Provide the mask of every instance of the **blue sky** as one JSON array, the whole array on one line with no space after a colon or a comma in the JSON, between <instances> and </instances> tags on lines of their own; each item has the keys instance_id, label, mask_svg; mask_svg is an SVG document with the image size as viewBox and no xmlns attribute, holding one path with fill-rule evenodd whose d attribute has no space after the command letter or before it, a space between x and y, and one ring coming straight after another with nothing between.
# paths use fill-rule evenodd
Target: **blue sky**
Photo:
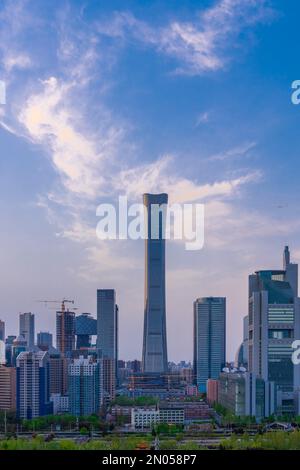
<instances>
[{"instance_id":1,"label":"blue sky","mask_svg":"<svg viewBox=\"0 0 300 470\"><path fill-rule=\"evenodd\" d=\"M192 358L192 303L195 298L209 295L226 296L228 304L228 359L232 359L241 339L242 318L247 312L247 275L256 269L280 266L283 245L290 244L293 261L300 262L299 219L299 142L300 108L291 104L291 83L300 77L297 49L300 33L298 26L300 6L298 1L231 0L170 2L164 1L92 1L2 0L0 7L0 79L7 84L7 104L0 106L0 205L2 228L0 234L1 318L6 321L8 334L16 333L18 312L31 310L36 313L37 330L54 330L54 313L35 301L41 298L57 299L73 297L80 310L95 313L97 287L116 287L121 319L120 353L123 358L140 357L143 319L143 243L130 241L100 242L96 237L96 206L104 201L116 201L119 194L127 194L132 202L139 202L143 192L166 191L172 202L203 202L206 210L204 249L196 253L185 251L183 244L168 242L167 263L167 298L169 358L175 360Z\"/></svg>"}]
</instances>

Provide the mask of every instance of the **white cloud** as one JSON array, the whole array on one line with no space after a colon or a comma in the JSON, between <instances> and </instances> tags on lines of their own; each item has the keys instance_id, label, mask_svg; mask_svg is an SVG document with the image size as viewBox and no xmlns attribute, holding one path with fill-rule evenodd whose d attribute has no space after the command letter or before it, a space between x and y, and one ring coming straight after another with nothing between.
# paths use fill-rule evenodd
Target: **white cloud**
<instances>
[{"instance_id":1,"label":"white cloud","mask_svg":"<svg viewBox=\"0 0 300 470\"><path fill-rule=\"evenodd\" d=\"M31 140L36 143L44 145L51 157L52 164L60 176L65 189L76 195L91 199L102 193L107 179L104 175L104 162L113 157L114 149L123 130L110 125L103 134L97 136L98 146L95 138L76 128L84 125L78 121L78 109L75 84L71 82L64 82L52 77L40 83L43 90L30 96L24 105L19 115L19 121L25 128Z\"/></svg>"},{"instance_id":2,"label":"white cloud","mask_svg":"<svg viewBox=\"0 0 300 470\"><path fill-rule=\"evenodd\" d=\"M32 64L31 58L26 54L19 54L17 53L13 55L14 54L8 53L10 54L5 55L3 61L4 66L5 70L9 73L14 69L23 69L30 68Z\"/></svg>"},{"instance_id":3,"label":"white cloud","mask_svg":"<svg viewBox=\"0 0 300 470\"><path fill-rule=\"evenodd\" d=\"M175 19L165 26L153 28L144 21L139 20L130 13L121 12L116 14L113 21L98 23L98 33L125 40L128 36L134 38L137 42L141 42L153 47L159 52L176 59L179 64L175 72L183 74L196 75L206 72L219 70L225 67L231 56L233 49L239 39L239 33L248 27L264 21L272 16L273 12L267 5L267 0L219 0L210 8L200 11L194 20L183 22Z\"/></svg>"}]
</instances>

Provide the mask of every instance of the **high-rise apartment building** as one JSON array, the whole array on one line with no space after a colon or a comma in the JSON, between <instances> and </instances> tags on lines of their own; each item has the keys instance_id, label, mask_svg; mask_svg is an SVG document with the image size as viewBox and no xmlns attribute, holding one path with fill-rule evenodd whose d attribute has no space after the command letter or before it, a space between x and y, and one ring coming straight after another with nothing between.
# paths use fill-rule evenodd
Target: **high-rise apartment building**
<instances>
[{"instance_id":1,"label":"high-rise apartment building","mask_svg":"<svg viewBox=\"0 0 300 470\"><path fill-rule=\"evenodd\" d=\"M7 367L4 365L0 365L0 411L14 411L16 408L16 369L13 367Z\"/></svg>"},{"instance_id":2,"label":"high-rise apartment building","mask_svg":"<svg viewBox=\"0 0 300 470\"><path fill-rule=\"evenodd\" d=\"M62 354L69 355L75 348L75 313L66 309L61 310L56 312L56 347Z\"/></svg>"},{"instance_id":3,"label":"high-rise apartment building","mask_svg":"<svg viewBox=\"0 0 300 470\"><path fill-rule=\"evenodd\" d=\"M260 270L249 276L249 317L248 355L249 371L266 381L273 382L275 386L276 413L288 413L294 411L294 391L300 387L299 376L299 366L295 366L292 361L292 344L295 339L300 339L300 302L298 296L298 265L290 263L290 253L288 247L284 247L283 268L278 270Z\"/></svg>"},{"instance_id":4,"label":"high-rise apartment building","mask_svg":"<svg viewBox=\"0 0 300 470\"><path fill-rule=\"evenodd\" d=\"M26 351L19 354L17 358L17 413L19 418L30 419L52 413L52 405L50 402L50 385L49 362L49 357L48 352L38 351L39 352Z\"/></svg>"},{"instance_id":5,"label":"high-rise apartment building","mask_svg":"<svg viewBox=\"0 0 300 470\"><path fill-rule=\"evenodd\" d=\"M19 335L24 337L28 348L31 349L34 347L35 331L35 319L34 315L30 312L27 312L19 315Z\"/></svg>"},{"instance_id":6,"label":"high-rise apartment building","mask_svg":"<svg viewBox=\"0 0 300 470\"><path fill-rule=\"evenodd\" d=\"M197 299L194 303L194 374L195 380L200 392L206 392L206 384L208 379L218 379L220 372L225 365L226 345L226 299L222 297L207 297Z\"/></svg>"},{"instance_id":7,"label":"high-rise apartment building","mask_svg":"<svg viewBox=\"0 0 300 470\"><path fill-rule=\"evenodd\" d=\"M168 194L144 194L143 199L146 217L146 232L147 236L145 240L145 288L143 349L142 356L142 369L144 373L156 374L166 373L168 369L167 348L166 319L165 273L165 228Z\"/></svg>"},{"instance_id":8,"label":"high-rise apartment building","mask_svg":"<svg viewBox=\"0 0 300 470\"><path fill-rule=\"evenodd\" d=\"M82 355L78 359L74 359L69 365L68 372L68 382L69 410L72 415L77 416L87 416L98 412L100 408L101 398L101 378L100 361L96 361L91 357L84 358Z\"/></svg>"},{"instance_id":9,"label":"high-rise apartment building","mask_svg":"<svg viewBox=\"0 0 300 470\"><path fill-rule=\"evenodd\" d=\"M66 374L67 376L67 367L65 363L66 358L62 357L60 352L54 348L50 348L49 353L49 362L50 384L50 395L55 394L64 395L67 389Z\"/></svg>"}]
</instances>

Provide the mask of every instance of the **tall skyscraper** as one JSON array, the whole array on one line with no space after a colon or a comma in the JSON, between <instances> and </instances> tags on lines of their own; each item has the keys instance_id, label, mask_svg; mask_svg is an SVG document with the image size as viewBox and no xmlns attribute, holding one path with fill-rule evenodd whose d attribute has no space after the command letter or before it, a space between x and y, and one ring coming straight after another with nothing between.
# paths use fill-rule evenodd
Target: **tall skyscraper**
<instances>
[{"instance_id":1,"label":"tall skyscraper","mask_svg":"<svg viewBox=\"0 0 300 470\"><path fill-rule=\"evenodd\" d=\"M63 309L56 312L56 346L59 351L63 354L69 355L75 348L75 313L71 311Z\"/></svg>"},{"instance_id":2,"label":"tall skyscraper","mask_svg":"<svg viewBox=\"0 0 300 470\"><path fill-rule=\"evenodd\" d=\"M158 374L167 372L168 367L167 350L166 319L165 273L165 232L166 212L168 200L168 194L144 194L143 201L145 207L146 221L146 230L147 236L145 242L145 288L143 350L142 357L142 369L144 373L156 373Z\"/></svg>"},{"instance_id":3,"label":"tall skyscraper","mask_svg":"<svg viewBox=\"0 0 300 470\"><path fill-rule=\"evenodd\" d=\"M5 341L5 322L1 320L0 321L0 339L1 341Z\"/></svg>"},{"instance_id":4,"label":"tall skyscraper","mask_svg":"<svg viewBox=\"0 0 300 470\"><path fill-rule=\"evenodd\" d=\"M74 359L69 365L68 372L68 380L69 410L72 415L77 416L87 416L98 412L100 408L101 398L100 361L94 361L92 357L85 358L81 355L78 359Z\"/></svg>"},{"instance_id":5,"label":"tall skyscraper","mask_svg":"<svg viewBox=\"0 0 300 470\"><path fill-rule=\"evenodd\" d=\"M298 296L298 265L290 263L290 253L288 247L284 248L283 269L275 270L260 270L249 276L249 331L248 342L249 346L248 355L249 370L266 381L274 382L275 388L277 413L294 412L293 392L300 387L299 374L299 366L294 366L292 359L293 350L291 346L294 340L300 338L300 300Z\"/></svg>"},{"instance_id":6,"label":"tall skyscraper","mask_svg":"<svg viewBox=\"0 0 300 470\"><path fill-rule=\"evenodd\" d=\"M48 349L52 347L52 334L48 332L39 332L37 335L37 347L42 350L50 350Z\"/></svg>"},{"instance_id":7,"label":"tall skyscraper","mask_svg":"<svg viewBox=\"0 0 300 470\"><path fill-rule=\"evenodd\" d=\"M19 418L30 419L52 413L52 405L50 402L50 390L49 357L47 352L40 351L36 352L27 351L19 354L17 358L17 413Z\"/></svg>"},{"instance_id":8,"label":"tall skyscraper","mask_svg":"<svg viewBox=\"0 0 300 470\"><path fill-rule=\"evenodd\" d=\"M118 307L116 304L116 294L114 289L97 289L97 348L99 351L101 357L110 359L113 361L116 377L117 371L118 349Z\"/></svg>"},{"instance_id":9,"label":"tall skyscraper","mask_svg":"<svg viewBox=\"0 0 300 470\"><path fill-rule=\"evenodd\" d=\"M24 337L28 348L31 349L34 347L35 331L35 318L34 316L31 312L27 312L19 315L19 335Z\"/></svg>"},{"instance_id":10,"label":"tall skyscraper","mask_svg":"<svg viewBox=\"0 0 300 470\"><path fill-rule=\"evenodd\" d=\"M206 392L206 383L208 379L218 379L220 372L225 365L226 347L226 298L219 297L198 298L194 303L194 369L195 381L200 392Z\"/></svg>"}]
</instances>

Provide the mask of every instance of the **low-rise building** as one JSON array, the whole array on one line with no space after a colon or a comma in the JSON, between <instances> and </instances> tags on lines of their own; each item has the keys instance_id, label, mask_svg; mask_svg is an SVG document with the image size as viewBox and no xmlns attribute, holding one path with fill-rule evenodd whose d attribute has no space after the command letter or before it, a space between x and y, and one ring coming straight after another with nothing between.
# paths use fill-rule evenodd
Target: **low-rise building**
<instances>
[{"instance_id":1,"label":"low-rise building","mask_svg":"<svg viewBox=\"0 0 300 470\"><path fill-rule=\"evenodd\" d=\"M155 424L159 423L159 410L155 407L150 407L144 408L140 407L138 408L132 408L131 413L131 424L134 429L147 429L152 428Z\"/></svg>"},{"instance_id":2,"label":"low-rise building","mask_svg":"<svg viewBox=\"0 0 300 470\"><path fill-rule=\"evenodd\" d=\"M187 385L185 388L185 392L187 396L198 396L199 394L198 387L195 385Z\"/></svg>"},{"instance_id":3,"label":"low-rise building","mask_svg":"<svg viewBox=\"0 0 300 470\"><path fill-rule=\"evenodd\" d=\"M183 407L179 408L165 407L164 408L160 407L159 410L159 423L171 424L178 425L184 425L185 419L185 412Z\"/></svg>"},{"instance_id":4,"label":"low-rise building","mask_svg":"<svg viewBox=\"0 0 300 470\"><path fill-rule=\"evenodd\" d=\"M267 382L251 373L245 371L236 369L230 370L224 371L220 374L218 397L218 402L237 416L253 416L259 419L272 415L275 410L275 397L274 384L271 382Z\"/></svg>"},{"instance_id":5,"label":"low-rise building","mask_svg":"<svg viewBox=\"0 0 300 470\"><path fill-rule=\"evenodd\" d=\"M210 417L206 410L210 409L206 403L187 403L178 401L176 402L168 402L163 403L158 407L136 407L131 409L131 424L133 428L140 429L147 429L151 428L156 424L183 425L191 422L195 419L202 419Z\"/></svg>"}]
</instances>

